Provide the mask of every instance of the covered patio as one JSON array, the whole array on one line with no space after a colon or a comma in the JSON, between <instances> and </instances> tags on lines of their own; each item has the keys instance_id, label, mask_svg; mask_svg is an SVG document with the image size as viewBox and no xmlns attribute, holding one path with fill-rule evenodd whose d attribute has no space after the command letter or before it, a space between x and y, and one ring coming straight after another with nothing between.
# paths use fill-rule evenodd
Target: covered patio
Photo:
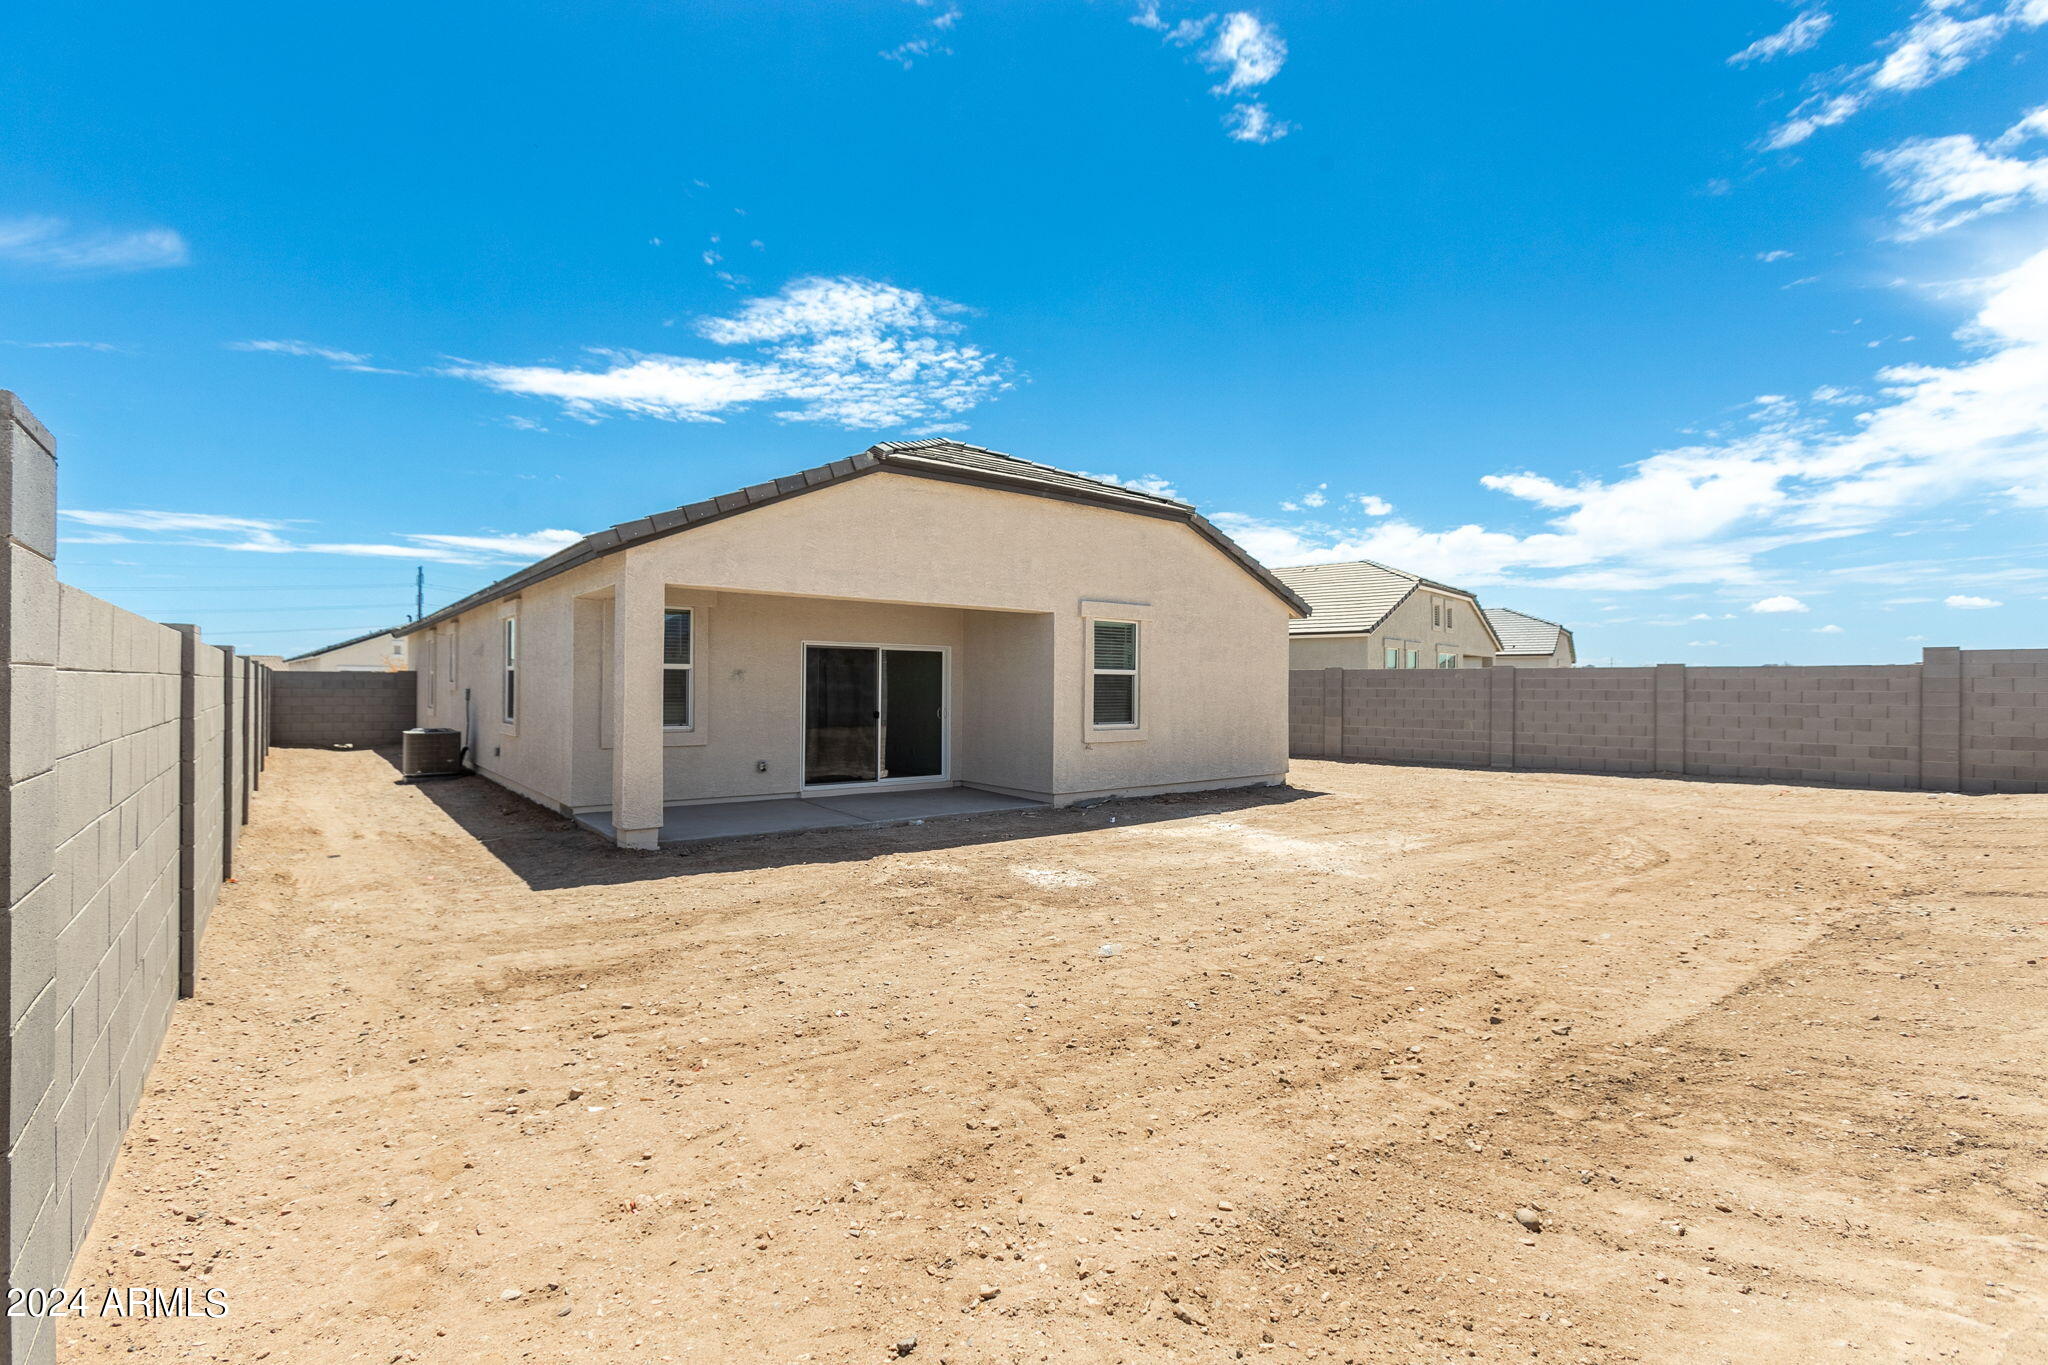
<instances>
[{"instance_id":1,"label":"covered patio","mask_svg":"<svg viewBox=\"0 0 2048 1365\"><path fill-rule=\"evenodd\" d=\"M834 794L828 796L724 801L668 806L656 837L660 846L807 830L922 823L933 819L1048 808L1042 803L964 786L935 789ZM611 840L617 837L609 812L594 811L576 816L579 823Z\"/></svg>"}]
</instances>

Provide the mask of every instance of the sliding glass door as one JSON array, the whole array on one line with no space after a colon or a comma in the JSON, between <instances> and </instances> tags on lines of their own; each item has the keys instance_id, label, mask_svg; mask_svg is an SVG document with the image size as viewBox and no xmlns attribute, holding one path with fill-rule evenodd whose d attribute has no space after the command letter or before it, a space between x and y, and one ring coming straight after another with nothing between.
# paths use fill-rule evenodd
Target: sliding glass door
<instances>
[{"instance_id":1,"label":"sliding glass door","mask_svg":"<svg viewBox=\"0 0 2048 1365\"><path fill-rule=\"evenodd\" d=\"M809 645L805 646L805 786L823 786L945 776L945 657L939 650L879 646Z\"/></svg>"}]
</instances>

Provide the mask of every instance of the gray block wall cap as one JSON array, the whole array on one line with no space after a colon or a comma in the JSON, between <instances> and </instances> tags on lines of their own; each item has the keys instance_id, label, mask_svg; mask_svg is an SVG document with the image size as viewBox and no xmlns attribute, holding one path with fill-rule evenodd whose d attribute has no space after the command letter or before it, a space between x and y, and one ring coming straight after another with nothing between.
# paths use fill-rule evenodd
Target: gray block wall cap
<instances>
[{"instance_id":1,"label":"gray block wall cap","mask_svg":"<svg viewBox=\"0 0 2048 1365\"><path fill-rule=\"evenodd\" d=\"M8 390L0 390L0 417L12 422L23 430L55 459L56 453L55 438L45 425L41 422L15 392Z\"/></svg>"}]
</instances>

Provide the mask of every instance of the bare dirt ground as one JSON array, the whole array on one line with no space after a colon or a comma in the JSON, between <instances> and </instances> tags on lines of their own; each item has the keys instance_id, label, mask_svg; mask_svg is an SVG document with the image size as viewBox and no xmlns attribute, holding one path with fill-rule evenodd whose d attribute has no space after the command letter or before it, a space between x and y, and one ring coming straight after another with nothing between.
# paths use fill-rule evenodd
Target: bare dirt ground
<instances>
[{"instance_id":1,"label":"bare dirt ground","mask_svg":"<svg viewBox=\"0 0 2048 1365\"><path fill-rule=\"evenodd\" d=\"M217 1320L64 1320L62 1358L250 1361L885 1361L1026 1361L2042 1361L2048 1351L2048 796L1987 798L1298 762L1292 792L1146 801L883 830L781 836L693 852L622 853L477 779L405 788L376 754L279 751L205 950L199 998L181 1005L74 1283L223 1288L230 1313Z\"/></svg>"}]
</instances>

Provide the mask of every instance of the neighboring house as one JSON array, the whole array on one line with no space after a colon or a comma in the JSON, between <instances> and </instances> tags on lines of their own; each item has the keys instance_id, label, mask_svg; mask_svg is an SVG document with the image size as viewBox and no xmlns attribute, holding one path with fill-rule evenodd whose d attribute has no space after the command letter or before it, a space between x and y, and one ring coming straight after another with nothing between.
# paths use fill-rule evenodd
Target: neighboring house
<instances>
[{"instance_id":1,"label":"neighboring house","mask_svg":"<svg viewBox=\"0 0 2048 1365\"><path fill-rule=\"evenodd\" d=\"M403 671L408 667L406 642L389 629L357 637L285 660L285 667L293 671Z\"/></svg>"},{"instance_id":2,"label":"neighboring house","mask_svg":"<svg viewBox=\"0 0 2048 1365\"><path fill-rule=\"evenodd\" d=\"M1497 665L1523 667L1572 667L1576 662L1572 632L1559 624L1506 608L1486 608L1485 616L1502 642L1501 650L1494 660Z\"/></svg>"},{"instance_id":3,"label":"neighboring house","mask_svg":"<svg viewBox=\"0 0 2048 1365\"><path fill-rule=\"evenodd\" d=\"M966 785L1043 802L1283 782L1287 766L1287 623L1308 611L1298 597L1188 505L950 440L881 443L849 459L604 530L399 631L414 646L421 724L461 728L476 770L524 796L569 814L604 812L622 847L655 847L667 805Z\"/></svg>"},{"instance_id":4,"label":"neighboring house","mask_svg":"<svg viewBox=\"0 0 2048 1365\"><path fill-rule=\"evenodd\" d=\"M1292 669L1350 668L1465 668L1490 666L1502 643L1471 593L1368 560L1275 569L1274 574L1311 606L1311 615L1290 625L1290 665Z\"/></svg>"}]
</instances>

